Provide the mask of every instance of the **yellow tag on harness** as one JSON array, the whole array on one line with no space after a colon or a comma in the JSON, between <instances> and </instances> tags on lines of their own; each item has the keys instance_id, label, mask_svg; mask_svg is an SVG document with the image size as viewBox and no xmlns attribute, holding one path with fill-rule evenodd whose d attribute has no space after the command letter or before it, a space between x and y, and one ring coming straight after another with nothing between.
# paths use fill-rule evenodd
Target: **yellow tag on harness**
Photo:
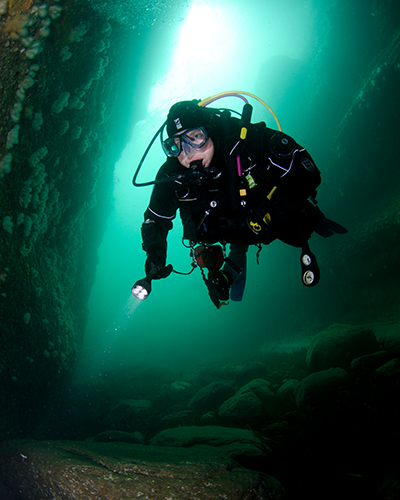
<instances>
[{"instance_id":1,"label":"yellow tag on harness","mask_svg":"<svg viewBox=\"0 0 400 500\"><path fill-rule=\"evenodd\" d=\"M271 221L271 217L270 213L266 213L263 218L264 223L268 226L269 225Z\"/></svg>"},{"instance_id":2,"label":"yellow tag on harness","mask_svg":"<svg viewBox=\"0 0 400 500\"><path fill-rule=\"evenodd\" d=\"M261 231L262 227L261 226L258 222L255 222L249 221L249 225L252 230L253 231L257 233Z\"/></svg>"},{"instance_id":3,"label":"yellow tag on harness","mask_svg":"<svg viewBox=\"0 0 400 500\"><path fill-rule=\"evenodd\" d=\"M257 186L257 184L254 179L251 175L249 172L245 177L247 181L250 189L252 189Z\"/></svg>"}]
</instances>

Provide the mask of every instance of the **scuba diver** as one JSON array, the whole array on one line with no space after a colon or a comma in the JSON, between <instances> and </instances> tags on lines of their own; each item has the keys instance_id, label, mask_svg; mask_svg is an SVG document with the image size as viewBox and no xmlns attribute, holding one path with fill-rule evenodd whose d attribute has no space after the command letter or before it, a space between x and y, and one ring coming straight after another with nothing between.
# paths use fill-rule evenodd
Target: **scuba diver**
<instances>
[{"instance_id":1,"label":"scuba diver","mask_svg":"<svg viewBox=\"0 0 400 500\"><path fill-rule=\"evenodd\" d=\"M282 132L276 116L264 102L251 94L241 92L240 94L224 93L204 100L180 101L170 108L166 122L159 130L163 149L167 157L153 182L141 184L135 183L140 165L132 181L136 186L154 184L150 202L144 214L144 222L141 227L143 248L147 256L145 264L146 278L137 282L131 290L137 298L144 299L150 292L152 279L166 278L173 270L172 265L166 265L167 253L167 237L178 209L182 220L184 241L190 249L192 269L199 267L212 302L218 309L230 300L240 301L243 295L246 277L246 256L249 245L258 246L257 260L262 245L267 245L276 239L301 249L301 274L303 284L309 287L318 284L320 273L316 259L307 242L314 231L323 237L347 232L345 228L326 218L317 206L316 197L321 175L309 153L292 138ZM242 93L256 98L272 112L279 130L268 128L264 122L251 124L252 107ZM234 95L245 101L242 116L232 116L232 110L205 107L221 96ZM165 125L168 137L164 141L163 132Z\"/></svg>"}]
</instances>

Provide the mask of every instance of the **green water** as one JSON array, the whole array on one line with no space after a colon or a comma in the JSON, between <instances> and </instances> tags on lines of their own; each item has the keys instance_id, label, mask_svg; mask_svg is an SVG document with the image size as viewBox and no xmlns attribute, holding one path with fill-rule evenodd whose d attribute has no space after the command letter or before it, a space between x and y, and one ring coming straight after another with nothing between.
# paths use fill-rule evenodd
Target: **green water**
<instances>
[{"instance_id":1,"label":"green water","mask_svg":"<svg viewBox=\"0 0 400 500\"><path fill-rule=\"evenodd\" d=\"M0 165L2 219L0 273L1 352L0 361L0 439L16 438L85 440L105 431L139 432L147 445L160 430L173 427L215 425L251 429L270 442L274 454L263 464L256 459L251 466L279 479L295 498L386 498L369 494L385 482L397 488L398 466L388 449L398 447L399 329L399 221L400 43L400 4L391 0L274 0L136 1L60 0L62 15L51 24L51 34L41 40L43 50L33 62L25 54L42 21L29 2L0 0L0 73L0 134L3 138ZM134 188L131 181L143 152L175 101L208 97L228 90L247 91L265 101L276 113L284 131L309 150L323 177L316 197L324 214L347 228L349 233L325 239L313 234L309 244L319 263L322 278L315 288L305 288L301 281L300 250L277 241L262 249L258 265L255 247L248 251L247 284L243 300L218 309L212 304L198 268L189 276L174 275L154 282L150 298L140 303L131 294L131 286L145 275L140 230L152 187ZM366 325L389 353L374 353L365 374L349 368L347 385L336 394L328 385L305 410L297 401L296 381L306 379L312 370L306 363L308 348L315 335L336 323L350 325L336 330L353 331L352 325ZM254 415L254 406L244 419L227 419L219 409L223 401L192 412L190 402L211 383L229 384L232 394L259 378L269 383L276 403L286 381L293 381L288 403L275 414ZM182 229L178 215L168 239L168 263L181 273L191 270L189 251L181 244ZM157 139L140 172L139 182L152 181L165 158ZM53 112L54 103L65 93L83 98L84 108L66 107L60 114ZM12 30L28 18L8 19L7 6L14 17L22 11L34 22L28 26L32 40L21 40ZM270 112L253 100L253 120L276 126ZM241 111L242 101L226 98L215 104ZM129 400L136 412L118 415L121 400ZM350 367L349 351L331 365ZM82 40L70 41L76 29L84 34ZM8 484L11 477L6 463L4 482ZM393 337L385 342L384 334L393 329ZM18 452L15 467L26 457ZM89 313L83 340L87 304ZM354 497L343 494L353 487ZM44 122L36 129L38 117Z\"/></svg>"},{"instance_id":2,"label":"green water","mask_svg":"<svg viewBox=\"0 0 400 500\"><path fill-rule=\"evenodd\" d=\"M380 176L374 166L374 152L368 154L369 136L351 129L352 139L339 133L342 120L346 126L352 106L359 111L365 104L359 92L372 89L371 75L385 60L384 50L390 43L390 37L377 39L384 32L385 10L374 3L354 2L350 8L344 2L278 1L250 0L244 3L239 1L195 2L182 9L180 18L169 23L167 38L159 21L150 29L148 49L153 56L140 55L141 71L153 72L153 83L142 121L133 125L131 139L115 168L114 205L100 249L96 280L90 300L90 314L81 364L86 373L133 366L159 366L189 370L206 363L243 359L247 353L256 352L265 343L279 343L310 336L331 323L348 321L363 322L377 319L370 315L371 305L353 294L361 287L366 295L369 287L376 292L376 281L367 277L382 271L363 267L361 274L351 264L344 272L343 261L348 257L359 262L355 231L384 207L381 196L392 196L393 180L384 180L379 196L365 203ZM155 283L149 300L139 304L129 295L132 284L143 275L144 253L141 248L140 227L152 188L134 188L131 184L132 175L147 144L164 119L170 105L177 100L206 97L227 90L244 90L255 94L268 103L279 117L283 130L308 149L321 171L323 180L318 197L320 207L326 215L346 226L350 233L327 240L313 234L310 243L319 260L322 274L321 283L314 289L305 289L300 280L299 251L277 241L263 249L257 266L254 248L249 251L247 285L244 300L217 311L210 301L198 270L188 277L174 275ZM190 270L189 251L181 246L181 229L178 216L169 238L168 262L181 272ZM157 141L140 174L139 181L152 180L164 157ZM272 116L255 101L253 121L265 120L270 127L275 127ZM217 104L240 109L240 101L228 100ZM384 302L385 283L380 283L376 300ZM370 165L354 163L354 159L369 154ZM362 259L369 265L368 248ZM135 104L135 88L132 84L132 99ZM340 148L348 147L348 140L353 146L342 152Z\"/></svg>"}]
</instances>

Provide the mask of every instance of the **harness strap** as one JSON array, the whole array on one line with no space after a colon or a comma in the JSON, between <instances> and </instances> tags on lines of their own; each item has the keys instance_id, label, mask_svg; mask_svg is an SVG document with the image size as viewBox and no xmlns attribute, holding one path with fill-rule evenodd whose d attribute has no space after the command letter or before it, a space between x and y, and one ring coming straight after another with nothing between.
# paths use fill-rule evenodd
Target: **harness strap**
<instances>
[{"instance_id":1,"label":"harness strap","mask_svg":"<svg viewBox=\"0 0 400 500\"><path fill-rule=\"evenodd\" d=\"M229 151L229 146L225 148L224 155L225 161L228 167L229 191L230 206L235 218L237 217L237 213L239 209L240 200L239 199L239 177L237 173L237 164L236 157L232 155L232 151ZM231 137L231 133L230 120L231 116L229 111L224 111L221 115L223 128L223 132L225 139L229 144L229 138Z\"/></svg>"}]
</instances>

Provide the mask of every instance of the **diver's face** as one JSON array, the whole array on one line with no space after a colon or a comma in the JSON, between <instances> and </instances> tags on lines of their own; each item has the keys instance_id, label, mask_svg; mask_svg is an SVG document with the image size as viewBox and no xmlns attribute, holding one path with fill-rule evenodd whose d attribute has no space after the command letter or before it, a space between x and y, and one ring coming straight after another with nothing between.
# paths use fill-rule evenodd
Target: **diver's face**
<instances>
[{"instance_id":1,"label":"diver's face","mask_svg":"<svg viewBox=\"0 0 400 500\"><path fill-rule=\"evenodd\" d=\"M178 157L179 162L186 168L190 168L190 163L197 160L201 160L204 168L208 168L212 160L214 153L214 145L212 139L208 138L204 145L199 148L193 147L188 143L182 141L183 145L182 150ZM186 134L191 141L196 141L196 130L191 130ZM186 133L186 131L183 131L182 134Z\"/></svg>"}]
</instances>

